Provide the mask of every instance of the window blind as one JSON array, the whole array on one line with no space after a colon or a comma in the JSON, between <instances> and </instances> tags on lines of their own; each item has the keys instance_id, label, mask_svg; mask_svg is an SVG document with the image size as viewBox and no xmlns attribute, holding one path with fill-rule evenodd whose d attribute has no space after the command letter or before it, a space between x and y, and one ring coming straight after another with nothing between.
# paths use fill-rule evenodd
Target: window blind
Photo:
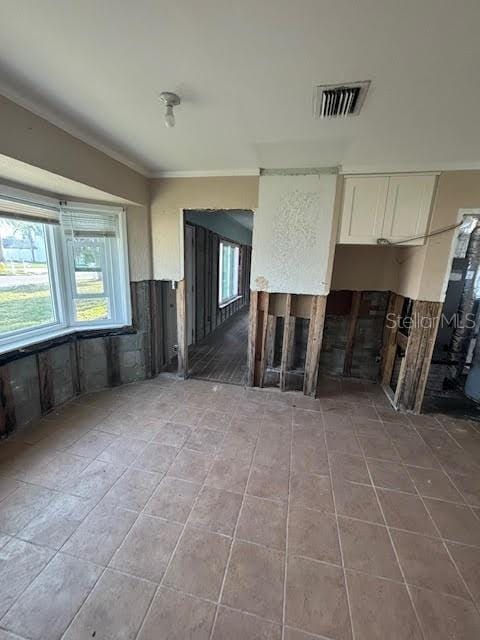
<instances>
[{"instance_id":1,"label":"window blind","mask_svg":"<svg viewBox=\"0 0 480 640\"><path fill-rule=\"evenodd\" d=\"M61 217L62 227L66 235L73 237L94 238L107 237L114 238L119 236L119 219L118 214L121 210L120 209L98 210L75 208L68 207L62 207Z\"/></svg>"},{"instance_id":2,"label":"window blind","mask_svg":"<svg viewBox=\"0 0 480 640\"><path fill-rule=\"evenodd\" d=\"M59 205L42 201L31 200L8 193L4 193L0 192L0 218L12 218L24 221L41 223L46 224L59 224L60 210Z\"/></svg>"}]
</instances>

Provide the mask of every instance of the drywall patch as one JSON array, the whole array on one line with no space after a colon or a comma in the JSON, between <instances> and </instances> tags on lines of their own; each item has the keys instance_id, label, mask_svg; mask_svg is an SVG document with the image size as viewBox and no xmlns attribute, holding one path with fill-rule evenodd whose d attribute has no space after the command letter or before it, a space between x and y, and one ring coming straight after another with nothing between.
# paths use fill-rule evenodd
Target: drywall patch
<instances>
[{"instance_id":1,"label":"drywall patch","mask_svg":"<svg viewBox=\"0 0 480 640\"><path fill-rule=\"evenodd\" d=\"M254 287L255 290L263 291L267 291L269 287L269 283L267 279L262 276L259 276L255 278Z\"/></svg>"},{"instance_id":2,"label":"drywall patch","mask_svg":"<svg viewBox=\"0 0 480 640\"><path fill-rule=\"evenodd\" d=\"M301 293L324 295L329 291L328 272L333 228L336 175L276 176L260 177L259 209L255 215L252 264L252 281L254 288L275 292ZM259 287L258 282L267 283L267 287Z\"/></svg>"}]
</instances>

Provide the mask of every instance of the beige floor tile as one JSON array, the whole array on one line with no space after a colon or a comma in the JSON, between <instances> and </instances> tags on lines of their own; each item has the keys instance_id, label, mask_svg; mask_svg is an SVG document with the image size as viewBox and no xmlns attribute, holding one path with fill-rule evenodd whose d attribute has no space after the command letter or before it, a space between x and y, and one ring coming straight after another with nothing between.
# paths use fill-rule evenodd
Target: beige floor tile
<instances>
[{"instance_id":1,"label":"beige floor tile","mask_svg":"<svg viewBox=\"0 0 480 640\"><path fill-rule=\"evenodd\" d=\"M185 444L186 448L196 451L208 453L214 453L221 445L224 439L224 435L222 432L204 428L198 426L191 434Z\"/></svg>"},{"instance_id":2,"label":"beige floor tile","mask_svg":"<svg viewBox=\"0 0 480 640\"><path fill-rule=\"evenodd\" d=\"M308 426L319 427L323 426L323 417L321 412L303 409L295 408L293 410L293 423L296 425Z\"/></svg>"},{"instance_id":3,"label":"beige floor tile","mask_svg":"<svg viewBox=\"0 0 480 640\"><path fill-rule=\"evenodd\" d=\"M182 449L171 466L168 472L168 476L173 476L181 479L196 482L203 483L207 475L213 460L212 455L186 449Z\"/></svg>"},{"instance_id":4,"label":"beige floor tile","mask_svg":"<svg viewBox=\"0 0 480 640\"><path fill-rule=\"evenodd\" d=\"M0 548L2 548L11 538L11 536L5 534L1 534L0 532Z\"/></svg>"},{"instance_id":5,"label":"beige floor tile","mask_svg":"<svg viewBox=\"0 0 480 640\"><path fill-rule=\"evenodd\" d=\"M60 548L77 528L92 508L91 502L83 498L63 494L59 494L18 533L18 537L36 544L56 549Z\"/></svg>"},{"instance_id":6,"label":"beige floor tile","mask_svg":"<svg viewBox=\"0 0 480 640\"><path fill-rule=\"evenodd\" d=\"M320 425L316 426L294 425L292 433L292 441L294 445L311 447L316 448L325 448L325 433L323 427Z\"/></svg>"},{"instance_id":7,"label":"beige floor tile","mask_svg":"<svg viewBox=\"0 0 480 640\"><path fill-rule=\"evenodd\" d=\"M469 505L480 506L480 484L478 480L478 474L474 474L470 476L452 474L452 479L458 489L462 494ZM429 496L432 497L439 497L445 499L450 499L444 496Z\"/></svg>"},{"instance_id":8,"label":"beige floor tile","mask_svg":"<svg viewBox=\"0 0 480 640\"><path fill-rule=\"evenodd\" d=\"M104 501L109 503L113 506L139 511L143 509L162 478L161 474L145 471L139 469L129 468L112 487L105 496Z\"/></svg>"},{"instance_id":9,"label":"beige floor tile","mask_svg":"<svg viewBox=\"0 0 480 640\"><path fill-rule=\"evenodd\" d=\"M400 457L392 441L386 436L377 434L373 436L369 436L359 435L358 438L360 445L366 457L367 457L389 461L399 461Z\"/></svg>"},{"instance_id":10,"label":"beige floor tile","mask_svg":"<svg viewBox=\"0 0 480 640\"><path fill-rule=\"evenodd\" d=\"M5 614L18 597L28 586L42 570L51 558L54 552L50 550L30 544L16 539L12 539L2 547L0 554L0 618Z\"/></svg>"},{"instance_id":11,"label":"beige floor tile","mask_svg":"<svg viewBox=\"0 0 480 640\"><path fill-rule=\"evenodd\" d=\"M223 607L220 607L214 629L212 640L252 640L281 640L282 634L280 625L278 625L251 615Z\"/></svg>"},{"instance_id":12,"label":"beige floor tile","mask_svg":"<svg viewBox=\"0 0 480 640\"><path fill-rule=\"evenodd\" d=\"M285 500L288 498L289 484L289 478L288 469L264 467L260 466L252 466L251 471L246 490L248 494L263 498L277 500Z\"/></svg>"},{"instance_id":13,"label":"beige floor tile","mask_svg":"<svg viewBox=\"0 0 480 640\"><path fill-rule=\"evenodd\" d=\"M422 496L441 499L456 502L463 502L463 498L458 492L443 471L432 469L424 469L416 467L409 467L408 471L413 480L418 491Z\"/></svg>"},{"instance_id":14,"label":"beige floor tile","mask_svg":"<svg viewBox=\"0 0 480 640\"><path fill-rule=\"evenodd\" d=\"M462 576L476 603L480 608L480 549L451 543L448 543L448 548Z\"/></svg>"},{"instance_id":15,"label":"beige floor tile","mask_svg":"<svg viewBox=\"0 0 480 640\"><path fill-rule=\"evenodd\" d=\"M455 567L452 563L441 541L416 534L392 530L392 537L405 578L408 584L433 590L438 593L442 593L462 597L468 597L467 592Z\"/></svg>"},{"instance_id":16,"label":"beige floor tile","mask_svg":"<svg viewBox=\"0 0 480 640\"><path fill-rule=\"evenodd\" d=\"M190 436L192 432L192 427L186 425L170 422L166 422L160 426L158 433L153 439L152 441L180 448L183 446Z\"/></svg>"},{"instance_id":17,"label":"beige floor tile","mask_svg":"<svg viewBox=\"0 0 480 640\"><path fill-rule=\"evenodd\" d=\"M129 532L122 544L113 556L109 566L124 572L159 583L162 578L178 539L182 531L182 525L165 521L146 515L141 515Z\"/></svg>"},{"instance_id":18,"label":"beige floor tile","mask_svg":"<svg viewBox=\"0 0 480 640\"><path fill-rule=\"evenodd\" d=\"M240 541L235 541L226 577L222 599L222 603L230 607L258 615L272 621L282 622L283 607L284 555L278 551Z\"/></svg>"},{"instance_id":19,"label":"beige floor tile","mask_svg":"<svg viewBox=\"0 0 480 640\"><path fill-rule=\"evenodd\" d=\"M219 533L232 536L235 528L242 501L242 497L240 494L205 486L199 494L190 516L189 523L193 526L207 529Z\"/></svg>"},{"instance_id":20,"label":"beige floor tile","mask_svg":"<svg viewBox=\"0 0 480 640\"><path fill-rule=\"evenodd\" d=\"M187 595L164 588L160 588L156 595L140 632L137 640L209 640L215 612L215 605Z\"/></svg>"},{"instance_id":21,"label":"beige floor tile","mask_svg":"<svg viewBox=\"0 0 480 640\"><path fill-rule=\"evenodd\" d=\"M373 487L369 486L356 484L342 480L336 480L334 477L333 486L336 509L338 514L353 518L381 524L384 524L384 522Z\"/></svg>"},{"instance_id":22,"label":"beige floor tile","mask_svg":"<svg viewBox=\"0 0 480 640\"><path fill-rule=\"evenodd\" d=\"M329 455L332 477L352 482L366 484L370 484L370 479L367 466L363 457L350 455L338 452L334 452Z\"/></svg>"},{"instance_id":23,"label":"beige floor tile","mask_svg":"<svg viewBox=\"0 0 480 640\"><path fill-rule=\"evenodd\" d=\"M346 590L344 580L343 569L310 560L291 556L288 560L286 596L286 624L301 630L339 640L346 640L351 638L351 631Z\"/></svg>"},{"instance_id":24,"label":"beige floor tile","mask_svg":"<svg viewBox=\"0 0 480 640\"><path fill-rule=\"evenodd\" d=\"M377 493L388 525L396 528L428 535L437 535L436 530L427 511L426 510L421 499L414 495L402 493L394 491L386 491L379 489Z\"/></svg>"},{"instance_id":25,"label":"beige floor tile","mask_svg":"<svg viewBox=\"0 0 480 640\"><path fill-rule=\"evenodd\" d=\"M184 532L175 552L163 581L165 585L192 595L197 595L212 600L216 600L220 591L231 542L229 538L211 532L187 527Z\"/></svg>"},{"instance_id":26,"label":"beige floor tile","mask_svg":"<svg viewBox=\"0 0 480 640\"><path fill-rule=\"evenodd\" d=\"M480 546L480 521L467 506L436 500L426 498L425 503L442 536L452 541L476 546Z\"/></svg>"},{"instance_id":27,"label":"beige floor tile","mask_svg":"<svg viewBox=\"0 0 480 640\"><path fill-rule=\"evenodd\" d=\"M315 636L311 634L288 627L285 627L284 640L317 640L320 636Z\"/></svg>"},{"instance_id":28,"label":"beige floor tile","mask_svg":"<svg viewBox=\"0 0 480 640\"><path fill-rule=\"evenodd\" d=\"M199 427L203 427L220 431L227 431L230 425L232 419L232 415L227 412L222 411L210 410L207 409L203 415L198 425Z\"/></svg>"},{"instance_id":29,"label":"beige floor tile","mask_svg":"<svg viewBox=\"0 0 480 640\"><path fill-rule=\"evenodd\" d=\"M330 431L326 430L326 440L328 451L337 451L354 455L361 455L361 450L355 434L351 433L334 431Z\"/></svg>"},{"instance_id":30,"label":"beige floor tile","mask_svg":"<svg viewBox=\"0 0 480 640\"><path fill-rule=\"evenodd\" d=\"M425 444L415 439L406 439L401 441L396 441L395 446L404 464L426 468L439 468L440 464L434 455L432 450Z\"/></svg>"},{"instance_id":31,"label":"beige floor tile","mask_svg":"<svg viewBox=\"0 0 480 640\"><path fill-rule=\"evenodd\" d=\"M94 429L90 431L68 448L68 452L74 455L90 458L95 458L115 440L116 436L100 431Z\"/></svg>"},{"instance_id":32,"label":"beige floor tile","mask_svg":"<svg viewBox=\"0 0 480 640\"><path fill-rule=\"evenodd\" d=\"M338 522L344 562L345 567L375 576L388 578L401 581L402 577L386 527L370 523L339 517Z\"/></svg>"},{"instance_id":33,"label":"beige floor tile","mask_svg":"<svg viewBox=\"0 0 480 640\"><path fill-rule=\"evenodd\" d=\"M200 407L193 405L182 404L184 405L178 407L171 417L171 421L187 425L192 427L196 427L202 419L204 414L206 410L206 407Z\"/></svg>"},{"instance_id":34,"label":"beige floor tile","mask_svg":"<svg viewBox=\"0 0 480 640\"><path fill-rule=\"evenodd\" d=\"M158 486L148 503L145 510L146 513L155 516L182 523L185 523L190 513L191 509L201 487L200 484L170 477L165 477Z\"/></svg>"},{"instance_id":35,"label":"beige floor tile","mask_svg":"<svg viewBox=\"0 0 480 640\"><path fill-rule=\"evenodd\" d=\"M389 461L368 459L367 462L375 486L392 490L396 490L405 492L415 494L415 487L410 478L404 465Z\"/></svg>"},{"instance_id":36,"label":"beige floor tile","mask_svg":"<svg viewBox=\"0 0 480 640\"><path fill-rule=\"evenodd\" d=\"M86 498L99 499L105 494L125 471L124 466L110 464L96 460L94 460L75 478L71 482L66 484L64 488L66 492Z\"/></svg>"},{"instance_id":37,"label":"beige floor tile","mask_svg":"<svg viewBox=\"0 0 480 640\"><path fill-rule=\"evenodd\" d=\"M42 511L55 496L53 492L48 489L31 485L23 485L0 502L0 532L13 535L17 534L31 520Z\"/></svg>"},{"instance_id":38,"label":"beige floor tile","mask_svg":"<svg viewBox=\"0 0 480 640\"><path fill-rule=\"evenodd\" d=\"M412 588L412 596L424 634L425 640L449 640L453 639L470 640L476 640L480 633L480 616L473 603L469 601L445 595L440 595L428 590Z\"/></svg>"},{"instance_id":39,"label":"beige floor tile","mask_svg":"<svg viewBox=\"0 0 480 640\"><path fill-rule=\"evenodd\" d=\"M59 553L30 585L2 620L0 624L8 630L35 640L43 640L47 638L54 640L59 639L88 595L101 574L102 570L94 565Z\"/></svg>"},{"instance_id":40,"label":"beige floor tile","mask_svg":"<svg viewBox=\"0 0 480 640\"><path fill-rule=\"evenodd\" d=\"M289 546L288 550L290 554L304 556L321 561L341 565L341 559L336 519L334 514L326 512L315 511L299 507L291 506L289 515L288 538Z\"/></svg>"},{"instance_id":41,"label":"beige floor tile","mask_svg":"<svg viewBox=\"0 0 480 640\"><path fill-rule=\"evenodd\" d=\"M238 524L236 535L237 537L247 541L252 542L276 549L284 552L286 541L286 530L287 508L285 503L267 500L248 495L246 495Z\"/></svg>"},{"instance_id":42,"label":"beige floor tile","mask_svg":"<svg viewBox=\"0 0 480 640\"><path fill-rule=\"evenodd\" d=\"M351 607L354 636L356 640L422 640L422 634L415 616L413 608L405 586L388 580L384 580L370 576L347 572L347 583Z\"/></svg>"},{"instance_id":43,"label":"beige floor tile","mask_svg":"<svg viewBox=\"0 0 480 640\"><path fill-rule=\"evenodd\" d=\"M11 478L4 477L0 477L0 502L23 484L19 481L15 480Z\"/></svg>"},{"instance_id":44,"label":"beige floor tile","mask_svg":"<svg viewBox=\"0 0 480 640\"><path fill-rule=\"evenodd\" d=\"M138 514L134 512L112 507L101 503L90 513L62 548L62 551L83 559L103 566L107 565L113 555L124 539L136 519Z\"/></svg>"},{"instance_id":45,"label":"beige floor tile","mask_svg":"<svg viewBox=\"0 0 480 640\"><path fill-rule=\"evenodd\" d=\"M135 460L133 464L134 467L147 471L163 474L167 472L178 453L178 448L163 444L150 442L142 452Z\"/></svg>"},{"instance_id":46,"label":"beige floor tile","mask_svg":"<svg viewBox=\"0 0 480 640\"><path fill-rule=\"evenodd\" d=\"M44 465L40 467L30 471L25 475L25 479L29 482L55 490L66 490L72 483L86 468L90 463L90 459L82 457L76 456L70 453L63 452L58 454L55 458Z\"/></svg>"},{"instance_id":47,"label":"beige floor tile","mask_svg":"<svg viewBox=\"0 0 480 640\"><path fill-rule=\"evenodd\" d=\"M64 640L84 640L92 638L118 640L134 640L154 594L155 585L147 581L113 571L107 570L97 583L64 636Z\"/></svg>"},{"instance_id":48,"label":"beige floor tile","mask_svg":"<svg viewBox=\"0 0 480 640\"><path fill-rule=\"evenodd\" d=\"M123 436L117 436L110 445L105 448L97 457L97 459L108 463L120 465L131 465L137 457L143 452L147 445L146 441Z\"/></svg>"},{"instance_id":49,"label":"beige floor tile","mask_svg":"<svg viewBox=\"0 0 480 640\"><path fill-rule=\"evenodd\" d=\"M291 504L295 506L299 506L333 512L334 510L331 485L329 476L321 476L313 474L299 473L293 473L291 479L291 484L290 488L291 498Z\"/></svg>"},{"instance_id":50,"label":"beige floor tile","mask_svg":"<svg viewBox=\"0 0 480 640\"><path fill-rule=\"evenodd\" d=\"M329 475L329 466L326 448L320 447L315 448L303 445L294 444L292 448L292 470L295 472L315 473L321 475Z\"/></svg>"},{"instance_id":51,"label":"beige floor tile","mask_svg":"<svg viewBox=\"0 0 480 640\"><path fill-rule=\"evenodd\" d=\"M238 462L233 462L229 460L220 459L216 459L211 468L206 479L205 484L216 488L230 490L239 493L244 493L247 482L250 468L249 463Z\"/></svg>"}]
</instances>

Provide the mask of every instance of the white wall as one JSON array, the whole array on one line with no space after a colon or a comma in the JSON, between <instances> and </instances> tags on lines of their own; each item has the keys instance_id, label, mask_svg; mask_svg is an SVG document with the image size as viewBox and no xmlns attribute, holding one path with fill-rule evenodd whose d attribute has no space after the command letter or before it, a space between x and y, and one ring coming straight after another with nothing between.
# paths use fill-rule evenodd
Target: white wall
<instances>
[{"instance_id":1,"label":"white wall","mask_svg":"<svg viewBox=\"0 0 480 640\"><path fill-rule=\"evenodd\" d=\"M337 175L261 176L259 190L259 206L255 216L253 238L251 289L271 292L327 295L330 289L330 281L336 231L335 203Z\"/></svg>"}]
</instances>

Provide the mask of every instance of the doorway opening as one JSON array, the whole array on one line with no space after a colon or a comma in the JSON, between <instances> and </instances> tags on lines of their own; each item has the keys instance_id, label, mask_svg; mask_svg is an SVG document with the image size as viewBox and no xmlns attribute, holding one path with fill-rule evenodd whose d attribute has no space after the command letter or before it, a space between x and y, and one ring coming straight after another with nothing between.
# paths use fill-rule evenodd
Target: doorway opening
<instances>
[{"instance_id":1,"label":"doorway opening","mask_svg":"<svg viewBox=\"0 0 480 640\"><path fill-rule=\"evenodd\" d=\"M188 377L240 385L246 384L250 287L250 277L253 223L253 212L249 210L184 210L184 216L186 341L188 348Z\"/></svg>"}]
</instances>

